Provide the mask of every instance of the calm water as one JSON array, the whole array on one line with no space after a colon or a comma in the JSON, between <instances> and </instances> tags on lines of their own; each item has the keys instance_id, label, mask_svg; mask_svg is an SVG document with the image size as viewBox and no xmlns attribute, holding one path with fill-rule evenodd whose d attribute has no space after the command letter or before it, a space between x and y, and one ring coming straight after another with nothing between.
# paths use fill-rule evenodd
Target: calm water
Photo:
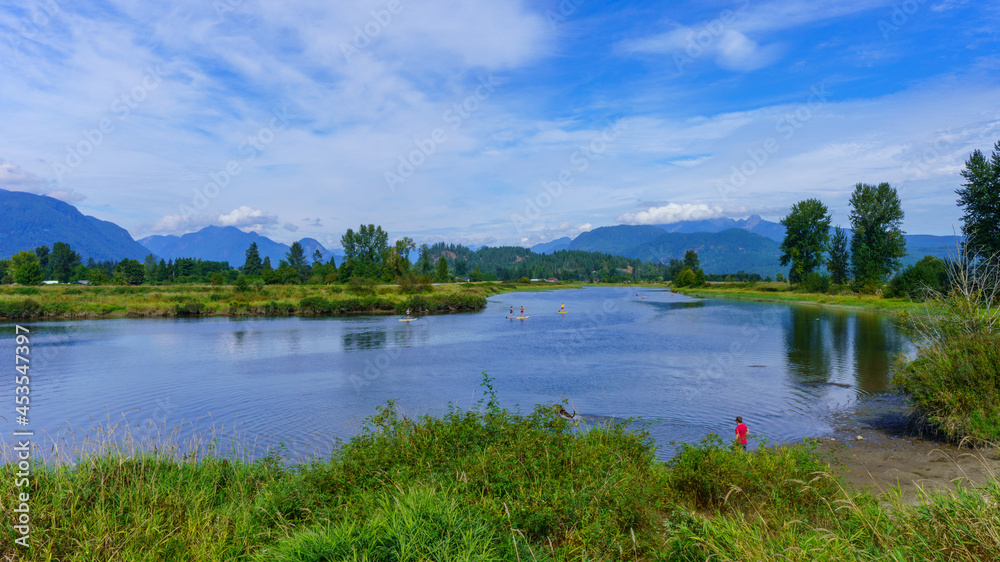
<instances>
[{"instance_id":1,"label":"calm water","mask_svg":"<svg viewBox=\"0 0 1000 562\"><path fill-rule=\"evenodd\" d=\"M735 415L742 415L754 436L780 442L828 434L830 416L852 406L859 396L887 390L890 359L908 346L886 317L868 313L785 305L693 299L663 291L592 288L539 293L499 295L479 313L424 317L409 323L394 317L227 319L134 319L32 323L31 428L65 440L67 435L78 436L99 421L127 419L132 426L182 428L182 432L237 428L240 439L260 451L282 441L293 456L325 455L336 438L347 439L359 430L360 422L388 399L396 397L403 411L411 415L442 413L450 402L467 409L481 396L481 371L489 371L502 405L528 411L536 404L552 404L565 399L591 422L604 417L635 417L654 422L650 429L664 457L671 455L670 441L696 441L712 430L729 437ZM0 355L13 363L13 324L0 324ZM8 442L13 425L13 397L2 411L8 427L0 438ZM529 320L505 320L510 305L525 307ZM555 314L564 302L569 314Z\"/></svg>"}]
</instances>

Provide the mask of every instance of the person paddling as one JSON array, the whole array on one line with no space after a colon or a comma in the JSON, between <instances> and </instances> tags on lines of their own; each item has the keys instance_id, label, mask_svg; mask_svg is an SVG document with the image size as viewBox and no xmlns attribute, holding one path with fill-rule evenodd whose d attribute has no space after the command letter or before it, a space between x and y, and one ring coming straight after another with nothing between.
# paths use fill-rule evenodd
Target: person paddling
<instances>
[{"instance_id":1,"label":"person paddling","mask_svg":"<svg viewBox=\"0 0 1000 562\"><path fill-rule=\"evenodd\" d=\"M409 319L410 319L411 315L411 309L409 308L407 308L406 313L406 318Z\"/></svg>"},{"instance_id":2,"label":"person paddling","mask_svg":"<svg viewBox=\"0 0 1000 562\"><path fill-rule=\"evenodd\" d=\"M524 317L524 309L523 304L520 308L520 316L523 317Z\"/></svg>"},{"instance_id":3,"label":"person paddling","mask_svg":"<svg viewBox=\"0 0 1000 562\"><path fill-rule=\"evenodd\" d=\"M510 318L514 318L514 308L511 304L510 309L509 319Z\"/></svg>"}]
</instances>

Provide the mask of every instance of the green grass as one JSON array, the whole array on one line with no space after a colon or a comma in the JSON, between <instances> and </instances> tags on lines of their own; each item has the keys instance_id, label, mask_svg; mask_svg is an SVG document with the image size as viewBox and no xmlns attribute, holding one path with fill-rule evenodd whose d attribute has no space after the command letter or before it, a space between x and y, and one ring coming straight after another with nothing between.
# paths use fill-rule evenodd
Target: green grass
<instances>
[{"instance_id":1,"label":"green grass","mask_svg":"<svg viewBox=\"0 0 1000 562\"><path fill-rule=\"evenodd\" d=\"M922 305L903 298L886 298L880 295L870 295L854 293L846 290L837 290L834 294L820 293L812 293L795 290L787 283L776 282L764 283L711 283L703 287L675 289L675 292L691 296L710 298L726 298L766 302L815 304L842 307L871 309L890 312L911 311Z\"/></svg>"},{"instance_id":2,"label":"green grass","mask_svg":"<svg viewBox=\"0 0 1000 562\"><path fill-rule=\"evenodd\" d=\"M452 408L442 417L407 418L392 401L379 408L359 435L331 450L329 458L288 466L275 453L256 461L203 448L201 455L159 441L152 449L113 439L71 464L49 464L36 469L31 487L32 546L27 552L18 549L12 525L3 526L0 559L61 560L283 560L290 561L359 560L376 561L471 560L920 560L990 559L1000 548L1000 486L994 481L982 489L932 495L917 507L904 504L898 496L885 498L846 491L825 462L809 446L763 447L749 453L735 450L714 436L682 447L668 463L657 462L650 435L624 421L580 428L557 416L551 405L523 414L501 408L484 373L484 395L477 408L467 411ZM6 506L16 492L11 450L6 450L0 477L0 494Z\"/></svg>"}]
</instances>

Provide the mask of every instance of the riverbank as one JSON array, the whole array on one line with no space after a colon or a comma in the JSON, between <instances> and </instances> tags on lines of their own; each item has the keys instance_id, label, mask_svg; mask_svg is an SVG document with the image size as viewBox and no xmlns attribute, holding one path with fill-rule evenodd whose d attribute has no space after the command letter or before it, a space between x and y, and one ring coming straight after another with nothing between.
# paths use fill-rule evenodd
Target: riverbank
<instances>
[{"instance_id":1,"label":"riverbank","mask_svg":"<svg viewBox=\"0 0 1000 562\"><path fill-rule=\"evenodd\" d=\"M906 405L902 396L888 394L868 397L833 420L835 434L817 439L816 451L831 462L831 466L851 490L876 494L899 494L904 503L915 504L927 493L954 491L957 486L980 487L1000 477L1000 450L961 447L940 437L915 419L912 408Z\"/></svg>"},{"instance_id":2,"label":"riverbank","mask_svg":"<svg viewBox=\"0 0 1000 562\"><path fill-rule=\"evenodd\" d=\"M242 288L221 285L111 286L60 285L33 287L0 286L0 319L162 318L167 317L227 316L297 316L371 314L403 314L408 308L415 314L439 314L482 310L489 296L515 291L537 291L579 287L579 285L559 283L511 283L484 282L441 284L426 287L420 292L402 292L398 285L378 285L355 287L347 285L272 285Z\"/></svg>"},{"instance_id":3,"label":"riverbank","mask_svg":"<svg viewBox=\"0 0 1000 562\"><path fill-rule=\"evenodd\" d=\"M366 422L366 430L321 459L291 467L283 465L279 450L259 460L242 459L210 446L200 457L163 442L136 448L120 441L92 452L71 465L32 466L30 484L31 550L20 550L12 524L4 527L0 557L69 560L181 559L186 560L448 559L507 560L642 560L987 559L1000 548L999 485L990 479L977 491L929 492L914 502L857 490L822 459L825 452L844 453L821 444L762 448L745 454L712 435L699 444L684 445L668 463L657 462L649 435L614 422L582 430L545 406L525 415L499 408L490 379L484 377L484 397L472 411L453 409L441 417L408 418L390 401ZM0 497L14 498L17 466L7 449L0 472Z\"/></svg>"},{"instance_id":4,"label":"riverbank","mask_svg":"<svg viewBox=\"0 0 1000 562\"><path fill-rule=\"evenodd\" d=\"M828 294L793 291L788 283L770 282L772 283L711 283L703 287L691 288L676 288L672 291L689 296L704 298L722 298L740 300L794 304L811 304L835 307L872 310L895 313L913 310L923 305L906 299L891 299L878 295L868 295L853 293Z\"/></svg>"}]
</instances>

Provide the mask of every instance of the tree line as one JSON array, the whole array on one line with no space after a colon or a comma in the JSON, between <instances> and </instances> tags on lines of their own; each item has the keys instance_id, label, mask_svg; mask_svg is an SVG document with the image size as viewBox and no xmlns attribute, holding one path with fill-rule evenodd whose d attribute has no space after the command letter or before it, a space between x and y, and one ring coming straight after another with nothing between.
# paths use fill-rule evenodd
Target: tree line
<instances>
[{"instance_id":1,"label":"tree line","mask_svg":"<svg viewBox=\"0 0 1000 562\"><path fill-rule=\"evenodd\" d=\"M851 234L838 225L831 231L831 216L826 205L814 198L797 202L780 222L787 230L781 246L781 266L790 266L789 281L807 289L824 291L831 285L849 285L858 292L875 293L886 284L893 296L916 296L923 286L940 290L947 281L946 262L929 255L900 272L901 259L907 255L904 234L901 227L904 214L897 190L886 182L876 185L858 183L849 201ZM967 261L990 260L1000 256L1000 140L989 159L976 149L966 162L961 174L965 181L957 191L959 207L963 209L962 230ZM818 272L823 265L829 275Z\"/></svg>"}]
</instances>

